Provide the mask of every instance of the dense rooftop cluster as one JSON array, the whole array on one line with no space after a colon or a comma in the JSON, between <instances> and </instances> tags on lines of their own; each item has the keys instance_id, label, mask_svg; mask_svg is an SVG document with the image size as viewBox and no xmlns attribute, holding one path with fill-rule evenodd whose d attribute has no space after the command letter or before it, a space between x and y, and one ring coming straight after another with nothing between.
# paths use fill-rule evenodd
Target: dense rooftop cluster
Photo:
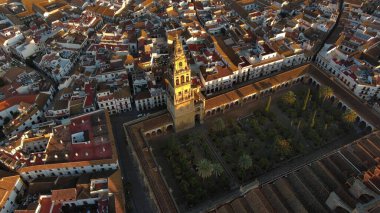
<instances>
[{"instance_id":1,"label":"dense rooftop cluster","mask_svg":"<svg viewBox=\"0 0 380 213\"><path fill-rule=\"evenodd\" d=\"M49 209L54 213L60 210L68 212L87 209L106 213L111 207L122 212L124 207L122 187L116 187L121 181L109 115L132 111L144 111L163 108L173 96L168 90L170 82L190 83L189 90L185 89L197 111L204 115L210 115L252 98L264 90L272 91L276 84L253 88L251 82L274 82L268 78L280 74L283 86L301 76L280 73L302 67L315 61L319 66L332 73L359 97L372 102L376 110L380 92L379 58L380 52L380 19L379 4L375 1L348 0L343 2L335 0L298 0L294 1L276 0L171 1L157 0L134 1L120 0L0 0L0 116L1 134L0 165L8 171L0 175L1 180L14 187L8 187L0 193L2 211L11 212L18 208ZM178 44L190 75L182 79L172 79L176 52L173 48ZM66 186L56 184L62 176L76 176ZM169 117L149 126L157 128L163 123L173 128ZM42 190L32 189L42 182L49 186ZM109 174L100 175L96 173L112 169ZM144 134L152 134L151 128L146 128ZM239 90L234 87L245 84ZM76 177L85 173L86 177ZM90 199L91 203L82 201Z\"/></svg>"},{"instance_id":2,"label":"dense rooftop cluster","mask_svg":"<svg viewBox=\"0 0 380 213\"><path fill-rule=\"evenodd\" d=\"M345 1L344 3L340 21L334 36L329 42L325 44L318 56L316 61L320 67L336 76L345 86L353 91L355 95L374 104L376 109L379 106L377 102L379 97L380 87L380 40L379 36L380 28L380 12L372 9L378 7L378 3L372 2L363 3L360 1ZM372 8L368 8L370 4Z\"/></svg>"},{"instance_id":3,"label":"dense rooftop cluster","mask_svg":"<svg viewBox=\"0 0 380 213\"><path fill-rule=\"evenodd\" d=\"M54 122L44 122L29 128L8 141L0 150L0 165L12 173L2 175L2 180L6 181L11 177L15 179L14 185L1 195L7 200L1 207L3 212L24 212L21 210L37 210L51 212L89 210L93 211L97 209L101 211L123 212L124 202L120 171L118 170L117 155L108 113L99 110L63 120L58 124ZM80 181L75 184L75 179L80 179Z\"/></svg>"}]
</instances>

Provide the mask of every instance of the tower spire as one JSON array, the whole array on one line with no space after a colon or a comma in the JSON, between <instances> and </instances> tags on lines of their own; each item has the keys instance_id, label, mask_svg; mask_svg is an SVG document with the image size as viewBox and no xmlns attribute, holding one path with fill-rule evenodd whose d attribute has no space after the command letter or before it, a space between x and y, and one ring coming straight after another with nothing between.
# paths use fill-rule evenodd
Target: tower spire
<instances>
[{"instance_id":1,"label":"tower spire","mask_svg":"<svg viewBox=\"0 0 380 213\"><path fill-rule=\"evenodd\" d=\"M175 42L175 48L174 52L175 66L174 68L175 72L178 72L184 69L187 69L187 59L184 51L183 46L178 34L177 34ZM178 61L182 63L175 63L178 62ZM181 66L176 66L178 65L183 65Z\"/></svg>"}]
</instances>

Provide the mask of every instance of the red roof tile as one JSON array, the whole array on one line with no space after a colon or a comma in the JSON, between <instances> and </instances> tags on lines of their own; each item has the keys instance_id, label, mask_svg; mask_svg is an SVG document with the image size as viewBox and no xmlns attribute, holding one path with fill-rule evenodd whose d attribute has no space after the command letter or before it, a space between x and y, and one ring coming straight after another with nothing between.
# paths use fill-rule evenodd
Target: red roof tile
<instances>
[{"instance_id":1,"label":"red roof tile","mask_svg":"<svg viewBox=\"0 0 380 213\"><path fill-rule=\"evenodd\" d=\"M38 95L32 94L34 95L19 95L10 97L0 102L0 111L2 111L6 109L15 105L20 104L20 102L24 102L26 103L33 104L37 96Z\"/></svg>"}]
</instances>

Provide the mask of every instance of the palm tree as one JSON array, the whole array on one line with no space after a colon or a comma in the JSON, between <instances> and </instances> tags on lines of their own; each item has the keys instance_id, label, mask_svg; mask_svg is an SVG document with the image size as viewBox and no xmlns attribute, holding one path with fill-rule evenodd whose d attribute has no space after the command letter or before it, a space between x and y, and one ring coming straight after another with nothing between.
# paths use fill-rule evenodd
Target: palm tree
<instances>
[{"instance_id":1,"label":"palm tree","mask_svg":"<svg viewBox=\"0 0 380 213\"><path fill-rule=\"evenodd\" d=\"M351 110L347 110L343 115L342 118L344 122L345 120L345 122L350 124L355 122L357 117L357 116L356 112L355 112Z\"/></svg>"},{"instance_id":2,"label":"palm tree","mask_svg":"<svg viewBox=\"0 0 380 213\"><path fill-rule=\"evenodd\" d=\"M265 112L269 112L270 111L271 101L271 97L270 95L267 103L267 104L265 108Z\"/></svg>"},{"instance_id":3,"label":"palm tree","mask_svg":"<svg viewBox=\"0 0 380 213\"><path fill-rule=\"evenodd\" d=\"M219 119L216 119L213 125L213 130L217 132L223 131L225 128L225 124L222 118L217 118Z\"/></svg>"},{"instance_id":4,"label":"palm tree","mask_svg":"<svg viewBox=\"0 0 380 213\"><path fill-rule=\"evenodd\" d=\"M285 139L277 138L275 143L274 146L275 151L282 157L290 155L292 151L292 147L288 140Z\"/></svg>"},{"instance_id":5,"label":"palm tree","mask_svg":"<svg viewBox=\"0 0 380 213\"><path fill-rule=\"evenodd\" d=\"M207 159L203 159L199 161L197 165L197 172L199 176L203 179L206 179L212 176L214 168L212 163L208 160Z\"/></svg>"},{"instance_id":6,"label":"palm tree","mask_svg":"<svg viewBox=\"0 0 380 213\"><path fill-rule=\"evenodd\" d=\"M321 87L319 91L321 96L323 97L323 102L328 98L332 97L333 96L333 92L332 88L327 86L322 86L324 87Z\"/></svg>"},{"instance_id":7,"label":"palm tree","mask_svg":"<svg viewBox=\"0 0 380 213\"><path fill-rule=\"evenodd\" d=\"M304 112L306 110L309 100L310 102L311 96L310 92L311 92L309 88L305 97L302 109Z\"/></svg>"},{"instance_id":8,"label":"palm tree","mask_svg":"<svg viewBox=\"0 0 380 213\"><path fill-rule=\"evenodd\" d=\"M219 176L224 172L224 170L222 166L218 163L214 163L216 164L213 164L213 171L214 175Z\"/></svg>"},{"instance_id":9,"label":"palm tree","mask_svg":"<svg viewBox=\"0 0 380 213\"><path fill-rule=\"evenodd\" d=\"M235 135L235 139L234 139L235 141L238 146L242 146L247 140L247 135L243 132L241 133L239 133Z\"/></svg>"},{"instance_id":10,"label":"palm tree","mask_svg":"<svg viewBox=\"0 0 380 213\"><path fill-rule=\"evenodd\" d=\"M242 180L243 180L245 176L245 172L250 168L251 168L253 164L252 161L251 157L249 155L244 153L244 154L240 156L239 162L239 166L243 174L242 176Z\"/></svg>"},{"instance_id":11,"label":"palm tree","mask_svg":"<svg viewBox=\"0 0 380 213\"><path fill-rule=\"evenodd\" d=\"M314 110L311 120L310 125L310 126L312 129L315 125L315 121L317 110Z\"/></svg>"},{"instance_id":12,"label":"palm tree","mask_svg":"<svg viewBox=\"0 0 380 213\"><path fill-rule=\"evenodd\" d=\"M284 103L288 105L294 105L296 101L296 96L294 92L293 91L289 91L283 95L282 98L281 98Z\"/></svg>"}]
</instances>

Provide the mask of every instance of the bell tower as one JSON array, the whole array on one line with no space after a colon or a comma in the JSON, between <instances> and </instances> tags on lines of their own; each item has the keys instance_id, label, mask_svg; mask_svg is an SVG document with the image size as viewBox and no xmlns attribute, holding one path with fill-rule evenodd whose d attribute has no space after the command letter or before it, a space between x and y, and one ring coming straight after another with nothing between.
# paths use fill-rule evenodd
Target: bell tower
<instances>
[{"instance_id":1,"label":"bell tower","mask_svg":"<svg viewBox=\"0 0 380 213\"><path fill-rule=\"evenodd\" d=\"M191 87L191 70L188 65L181 41L177 35L177 37L174 46L174 67L169 71L167 95L167 108L173 118L175 130L176 132L191 128L195 126L195 116L194 99L194 95L193 91Z\"/></svg>"}]
</instances>

